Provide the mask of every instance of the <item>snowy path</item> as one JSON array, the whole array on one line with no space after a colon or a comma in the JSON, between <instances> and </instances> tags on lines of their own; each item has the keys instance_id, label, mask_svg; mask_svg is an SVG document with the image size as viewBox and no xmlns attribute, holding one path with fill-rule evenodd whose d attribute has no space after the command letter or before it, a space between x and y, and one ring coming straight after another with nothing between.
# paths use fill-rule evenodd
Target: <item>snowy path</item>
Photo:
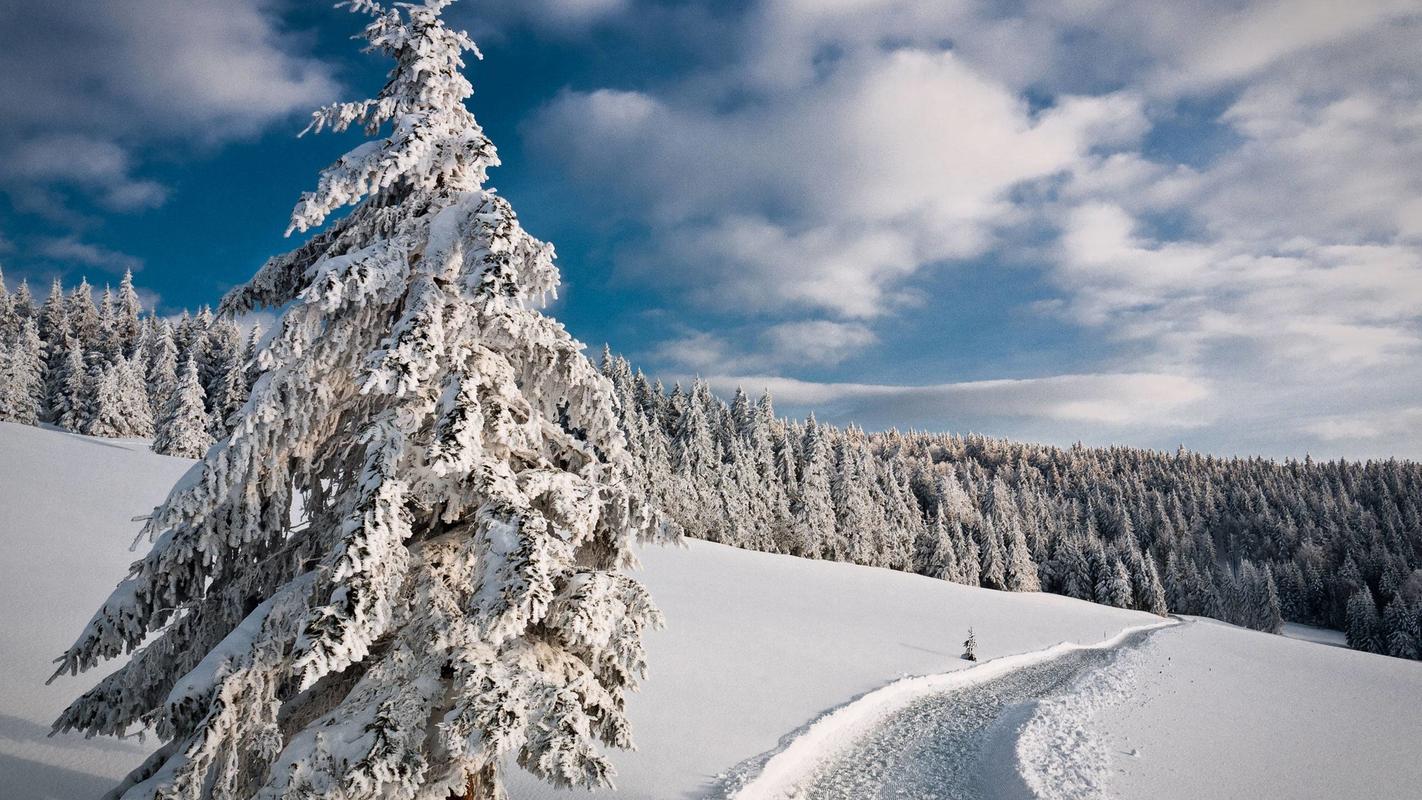
<instances>
[{"instance_id":1,"label":"snowy path","mask_svg":"<svg viewBox=\"0 0 1422 800\"><path fill-rule=\"evenodd\" d=\"M1034 796L1016 769L1016 738L1040 701L1062 694L1082 678L1114 663L1123 651L1133 648L1161 626L1134 629L1096 646L1061 645L1042 651L997 659L968 670L900 681L855 701L811 725L787 747L764 762L764 769L730 796L742 800L781 798L836 800L959 798L967 799L1028 798Z\"/></svg>"}]
</instances>

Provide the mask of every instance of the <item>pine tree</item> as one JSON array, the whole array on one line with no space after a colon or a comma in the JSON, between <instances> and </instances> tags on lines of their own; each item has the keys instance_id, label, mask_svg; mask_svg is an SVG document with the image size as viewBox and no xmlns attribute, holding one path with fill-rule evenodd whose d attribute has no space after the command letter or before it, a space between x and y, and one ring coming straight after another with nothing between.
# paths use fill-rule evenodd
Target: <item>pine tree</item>
<instances>
[{"instance_id":1,"label":"pine tree","mask_svg":"<svg viewBox=\"0 0 1422 800\"><path fill-rule=\"evenodd\" d=\"M1007 547L1005 563L1006 586L1009 591L1028 592L1041 591L1037 570L1027 545L1024 533L1016 520L1009 520L1005 539Z\"/></svg>"},{"instance_id":2,"label":"pine tree","mask_svg":"<svg viewBox=\"0 0 1422 800\"><path fill-rule=\"evenodd\" d=\"M98 333L93 345L94 357L97 363L105 366L114 364L123 353L123 342L121 338L121 324L115 297L110 287L105 285L98 308Z\"/></svg>"},{"instance_id":3,"label":"pine tree","mask_svg":"<svg viewBox=\"0 0 1422 800\"><path fill-rule=\"evenodd\" d=\"M95 385L92 413L84 430L89 435L110 438L147 438L153 436L153 421L146 389L146 382L139 365L122 356L118 356L115 361L102 369Z\"/></svg>"},{"instance_id":4,"label":"pine tree","mask_svg":"<svg viewBox=\"0 0 1422 800\"><path fill-rule=\"evenodd\" d=\"M81 278L80 284L70 294L66 303L66 315L70 335L76 339L81 349L87 351L98 349L100 334L100 323L99 314L94 304L93 290L87 280Z\"/></svg>"},{"instance_id":5,"label":"pine tree","mask_svg":"<svg viewBox=\"0 0 1422 800\"><path fill-rule=\"evenodd\" d=\"M671 445L671 465L678 484L678 505L672 512L682 527L692 536L719 542L724 534L724 509L718 490L717 479L720 468L720 458L706 413L706 404L700 396L704 390L699 381L677 423Z\"/></svg>"},{"instance_id":6,"label":"pine tree","mask_svg":"<svg viewBox=\"0 0 1422 800\"><path fill-rule=\"evenodd\" d=\"M1112 558L1108 569L1103 572L1098 582L1096 590L1097 601L1109 605L1119 608L1130 608L1132 604L1132 596L1131 583L1129 572L1120 558Z\"/></svg>"},{"instance_id":7,"label":"pine tree","mask_svg":"<svg viewBox=\"0 0 1422 800\"><path fill-rule=\"evenodd\" d=\"M1165 617L1169 612L1165 588L1159 575L1155 560L1148 552L1144 557L1144 564L1145 572L1144 583L1145 591L1137 600L1136 607L1141 610Z\"/></svg>"},{"instance_id":8,"label":"pine tree","mask_svg":"<svg viewBox=\"0 0 1422 800\"><path fill-rule=\"evenodd\" d=\"M988 588L1003 590L1007 589L1006 566L1000 534L990 518L984 517L976 527L976 537L979 553L981 585Z\"/></svg>"},{"instance_id":9,"label":"pine tree","mask_svg":"<svg viewBox=\"0 0 1422 800\"><path fill-rule=\"evenodd\" d=\"M146 377L150 406L156 419L162 416L173 400L178 387L178 350L175 340L172 326L165 322L160 321L154 326L153 343L148 353Z\"/></svg>"},{"instance_id":10,"label":"pine tree","mask_svg":"<svg viewBox=\"0 0 1422 800\"><path fill-rule=\"evenodd\" d=\"M55 423L69 431L80 432L86 431L92 412L92 386L82 347L76 338L68 337L65 349L65 359L61 368L61 390L55 410Z\"/></svg>"},{"instance_id":11,"label":"pine tree","mask_svg":"<svg viewBox=\"0 0 1422 800\"><path fill-rule=\"evenodd\" d=\"M23 320L34 318L35 314L34 302L27 280L22 279L15 293L10 300L10 311L14 318L12 335L17 337L20 333Z\"/></svg>"},{"instance_id":12,"label":"pine tree","mask_svg":"<svg viewBox=\"0 0 1422 800\"><path fill-rule=\"evenodd\" d=\"M1384 611L1382 624L1386 635L1386 654L1396 657L1416 660L1422 657L1422 649L1419 645L1418 615L1408 604L1405 598L1399 593L1393 598Z\"/></svg>"},{"instance_id":13,"label":"pine tree","mask_svg":"<svg viewBox=\"0 0 1422 800\"><path fill-rule=\"evenodd\" d=\"M44 350L38 334L37 324L33 317L27 317L21 321L18 335L8 348L0 350L0 420L25 424L37 424L42 407L45 388L44 379Z\"/></svg>"},{"instance_id":14,"label":"pine tree","mask_svg":"<svg viewBox=\"0 0 1422 800\"><path fill-rule=\"evenodd\" d=\"M66 353L66 340L69 333L63 288L57 277L52 283L50 294L41 308L38 317L38 335L45 348L45 374L41 420L54 423L58 418L58 407L63 388L62 379L62 366Z\"/></svg>"},{"instance_id":15,"label":"pine tree","mask_svg":"<svg viewBox=\"0 0 1422 800\"><path fill-rule=\"evenodd\" d=\"M204 333L202 350L197 360L200 375L209 404L209 409L220 424L227 417L226 410L217 408L218 402L230 402L232 386L245 383L245 369L241 358L242 340L239 328L231 320L223 319L209 323ZM234 371L240 374L234 379L232 375Z\"/></svg>"},{"instance_id":16,"label":"pine tree","mask_svg":"<svg viewBox=\"0 0 1422 800\"><path fill-rule=\"evenodd\" d=\"M217 397L211 399L209 404L212 408L211 419L213 434L216 438L224 438L230 431L230 427L238 411L244 403L248 394L248 389L244 364L239 361L231 361L229 368L221 373L216 389L218 393Z\"/></svg>"},{"instance_id":17,"label":"pine tree","mask_svg":"<svg viewBox=\"0 0 1422 800\"><path fill-rule=\"evenodd\" d=\"M132 358L138 346L142 330L141 314L142 306L134 287L132 270L125 270L118 293L114 301L114 334L119 348L125 356Z\"/></svg>"},{"instance_id":18,"label":"pine tree","mask_svg":"<svg viewBox=\"0 0 1422 800\"><path fill-rule=\"evenodd\" d=\"M177 386L171 394L163 414L157 427L153 447L154 451L166 455L188 458L201 458L214 441L209 431L209 420L204 408L203 390L199 380L194 360L190 356L185 362Z\"/></svg>"},{"instance_id":19,"label":"pine tree","mask_svg":"<svg viewBox=\"0 0 1422 800\"><path fill-rule=\"evenodd\" d=\"M825 543L835 539L837 534L834 504L831 497L830 480L831 452L822 430L812 413L806 423L803 439L804 462L800 470L799 495L791 505L795 518L796 543L794 549L812 557L829 558Z\"/></svg>"},{"instance_id":20,"label":"pine tree","mask_svg":"<svg viewBox=\"0 0 1422 800\"><path fill-rule=\"evenodd\" d=\"M19 333L19 319L14 310L13 299L10 293L3 274L3 269L0 269L0 345L13 340Z\"/></svg>"},{"instance_id":21,"label":"pine tree","mask_svg":"<svg viewBox=\"0 0 1422 800\"><path fill-rule=\"evenodd\" d=\"M970 586L981 586L981 564L978 547L971 536L966 534L960 521L955 516L949 527L950 538L955 542L960 583Z\"/></svg>"},{"instance_id":22,"label":"pine tree","mask_svg":"<svg viewBox=\"0 0 1422 800\"><path fill-rule=\"evenodd\" d=\"M964 650L962 658L966 660L976 662L977 660L976 647L977 645L974 631L970 626L967 637L963 644Z\"/></svg>"},{"instance_id":23,"label":"pine tree","mask_svg":"<svg viewBox=\"0 0 1422 800\"><path fill-rule=\"evenodd\" d=\"M1283 620L1281 610L1281 604L1276 585L1271 571L1266 565L1261 571L1261 578L1259 584L1259 609L1255 627L1259 630L1271 633L1277 633L1282 626Z\"/></svg>"},{"instance_id":24,"label":"pine tree","mask_svg":"<svg viewBox=\"0 0 1422 800\"><path fill-rule=\"evenodd\" d=\"M1369 652L1381 652L1382 646L1380 629L1381 625L1376 603L1370 591L1364 587L1357 590L1349 599L1347 605L1347 623L1346 634L1349 647Z\"/></svg>"},{"instance_id":25,"label":"pine tree","mask_svg":"<svg viewBox=\"0 0 1422 800\"><path fill-rule=\"evenodd\" d=\"M364 37L397 62L377 101L332 106L316 114L315 128L359 126L385 137L352 151L326 171L293 212L292 228L303 232L328 222L301 247L268 261L252 280L223 299L223 315L263 306L285 309L262 358L262 375L226 442L212 448L145 524L156 543L61 660L61 672L82 669L151 641L62 715L56 728L109 734L148 720L167 743L126 781L129 798L284 797L502 797L500 766L507 757L554 785L609 786L612 768L598 746L630 747L623 695L646 668L640 634L660 619L643 588L620 570L632 564L631 542L651 521L623 481L629 469L609 385L561 325L536 310L558 285L551 248L524 232L507 201L483 185L496 152L462 102L473 92L459 70L472 42L439 19L447 0L382 7L364 0L355 7L373 13ZM348 203L356 207L338 220L329 214Z\"/></svg>"}]
</instances>

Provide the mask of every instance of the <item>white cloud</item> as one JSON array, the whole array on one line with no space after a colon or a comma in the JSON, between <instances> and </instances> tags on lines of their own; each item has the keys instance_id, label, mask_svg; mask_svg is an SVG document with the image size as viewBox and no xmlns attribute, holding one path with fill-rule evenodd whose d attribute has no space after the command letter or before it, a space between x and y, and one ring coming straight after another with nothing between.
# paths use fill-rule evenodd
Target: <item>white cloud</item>
<instances>
[{"instance_id":1,"label":"white cloud","mask_svg":"<svg viewBox=\"0 0 1422 800\"><path fill-rule=\"evenodd\" d=\"M141 3L37 4L11 19L0 42L0 67L9 78L0 85L0 102L12 115L9 125L65 127L125 134L198 136L216 141L254 133L273 119L337 99L338 86L328 65L296 52L301 45L278 26L276 4L267 0L155 0Z\"/></svg>"},{"instance_id":2,"label":"white cloud","mask_svg":"<svg viewBox=\"0 0 1422 800\"><path fill-rule=\"evenodd\" d=\"M1098 374L1181 375L1210 391L1191 398L1195 432L1218 449L1293 452L1319 436L1320 419L1374 419L1422 386L1422 155L1421 10L1412 0L1258 0L1226 4L1205 0L1150 4L1103 0L988 5L966 0L764 0L750 5L721 65L650 91L600 90L564 93L526 128L533 143L597 193L599 209L638 218L651 230L645 246L623 254L637 277L727 320L735 334L689 333L656 353L665 364L710 375L787 375L811 366L823 371L872 346L894 356L882 333L891 318L944 312L917 289L930 264L977 259L1035 266L1056 296L1034 296L1029 306L1074 326L1061 355ZM888 408L918 415L917 400L965 402L972 393L835 384L834 402L893 425ZM1110 419L1151 423L1092 399L1022 415L1057 426L1016 428L1053 436ZM796 326L808 315L857 326L864 333L813 363L789 343L836 340ZM830 389L791 382L783 387L809 400ZM1366 439L1362 425L1350 441L1372 448L1388 437ZM1407 453L1422 452L1415 438L1393 437ZM1155 431L1177 424L1167 403ZM1348 438L1334 435L1327 443L1346 454Z\"/></svg>"},{"instance_id":3,"label":"white cloud","mask_svg":"<svg viewBox=\"0 0 1422 800\"><path fill-rule=\"evenodd\" d=\"M778 404L827 412L835 418L855 420L895 420L900 427L927 422L941 428L945 422L960 421L954 427L961 430L963 420L981 421L1023 418L1117 428L1144 425L1171 428L1188 428L1204 423L1198 407L1211 394L1208 385L1198 379L1182 375L1137 373L1129 374L1084 374L1013 380L991 380L916 386L849 383L820 383L770 375L717 375L706 378L718 392L729 392L739 385L748 389L768 389Z\"/></svg>"},{"instance_id":4,"label":"white cloud","mask_svg":"<svg viewBox=\"0 0 1422 800\"><path fill-rule=\"evenodd\" d=\"M865 325L824 320L810 320L777 324L769 328L763 336L774 361L778 365L792 364L801 365L835 365L876 342L877 336Z\"/></svg>"},{"instance_id":5,"label":"white cloud","mask_svg":"<svg viewBox=\"0 0 1422 800\"><path fill-rule=\"evenodd\" d=\"M4 162L0 164L0 180L40 183L58 182L90 190L100 204L114 211L128 211L159 206L166 198L166 189L154 181L138 179L133 176L131 159L125 150L112 142L83 135L67 134L27 140L19 143L10 150Z\"/></svg>"},{"instance_id":6,"label":"white cloud","mask_svg":"<svg viewBox=\"0 0 1422 800\"><path fill-rule=\"evenodd\" d=\"M1422 439L1422 406L1389 409L1360 415L1343 415L1320 418L1308 424L1306 428L1320 439L1329 442L1346 441L1358 439L1372 440L1401 438L1415 440Z\"/></svg>"},{"instance_id":7,"label":"white cloud","mask_svg":"<svg viewBox=\"0 0 1422 800\"><path fill-rule=\"evenodd\" d=\"M657 362L697 374L711 374L742 371L776 370L788 367L834 366L877 342L877 337L868 327L860 323L825 320L802 320L775 324L758 331L738 330L719 335L701 331L687 333L662 343L653 354Z\"/></svg>"},{"instance_id":8,"label":"white cloud","mask_svg":"<svg viewBox=\"0 0 1422 800\"><path fill-rule=\"evenodd\" d=\"M34 249L37 255L63 263L95 267L118 273L128 270L138 271L142 269L143 264L142 260L134 256L81 241L74 237L64 237L40 240Z\"/></svg>"},{"instance_id":9,"label":"white cloud","mask_svg":"<svg viewBox=\"0 0 1422 800\"><path fill-rule=\"evenodd\" d=\"M158 0L138 3L39 3L10 16L0 33L0 109L5 108L6 124L0 135L0 184L20 209L63 222L78 221L56 185L84 190L109 210L137 210L162 204L167 190L154 181L135 176L145 148L160 141L215 144L257 133L275 120L338 99L338 85L328 64L298 53L305 45L282 30L276 16L281 4L270 0Z\"/></svg>"},{"instance_id":10,"label":"white cloud","mask_svg":"<svg viewBox=\"0 0 1422 800\"><path fill-rule=\"evenodd\" d=\"M844 59L821 80L802 90L771 95L718 114L699 95L660 99L638 92L604 91L564 93L527 128L536 146L653 226L657 242L643 260L661 266L668 258L694 262L694 270L651 270L649 277L684 281L698 301L750 311L802 307L860 319L882 315L904 299L902 283L927 264L981 254L992 242L994 228L1014 217L1009 194L1016 186L1070 169L1096 148L1128 143L1146 130L1138 100L1127 94L1064 99L1053 108L1033 114L1026 102L949 52L898 48Z\"/></svg>"}]
</instances>

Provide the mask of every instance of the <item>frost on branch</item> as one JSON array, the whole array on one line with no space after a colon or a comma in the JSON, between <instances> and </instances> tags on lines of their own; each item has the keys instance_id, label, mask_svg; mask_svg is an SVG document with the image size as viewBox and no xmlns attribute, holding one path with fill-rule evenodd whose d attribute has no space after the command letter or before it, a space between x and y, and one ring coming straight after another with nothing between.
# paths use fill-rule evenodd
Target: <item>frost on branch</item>
<instances>
[{"instance_id":1,"label":"frost on branch","mask_svg":"<svg viewBox=\"0 0 1422 800\"><path fill-rule=\"evenodd\" d=\"M59 673L74 673L127 653L131 659L64 711L55 728L107 735L149 725L167 743L115 792L125 798L442 798L453 792L500 797L500 771L510 759L555 785L610 786L613 771L599 748L632 746L622 698L646 671L641 634L661 619L642 586L620 571L634 565L630 543L657 530L635 487L611 387L560 324L537 311L559 284L551 247L525 233L508 203L483 184L496 152L464 104L473 89L459 72L474 44L439 19L447 0L384 7L370 1L350 4L371 18L364 32L371 49L397 61L387 84L375 99L318 110L310 129L360 127L375 137L330 166L292 212L292 231L321 230L225 297L220 312L285 306L277 326L254 353L252 394L225 418L224 433L154 512L144 528L153 545L59 661ZM189 364L159 426L174 449L196 454L207 444L198 423L202 389Z\"/></svg>"}]
</instances>

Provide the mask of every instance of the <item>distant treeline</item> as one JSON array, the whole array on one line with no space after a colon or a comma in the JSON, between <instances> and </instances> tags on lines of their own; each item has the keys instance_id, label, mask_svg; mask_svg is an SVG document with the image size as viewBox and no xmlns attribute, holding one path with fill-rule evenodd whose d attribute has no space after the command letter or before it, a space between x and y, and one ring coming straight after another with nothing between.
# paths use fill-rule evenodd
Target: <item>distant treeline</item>
<instances>
[{"instance_id":1,"label":"distant treeline","mask_svg":"<svg viewBox=\"0 0 1422 800\"><path fill-rule=\"evenodd\" d=\"M144 313L130 272L125 274L116 292L106 286L95 303L95 292L85 279L69 292L55 279L46 300L37 304L24 281L12 294L0 273L0 420L32 424L46 422L77 433L114 438L152 438L156 452L195 458L228 432L226 419L244 403L250 390L250 365L255 329L246 338L232 321L215 319L207 308L193 316L185 312L174 321Z\"/></svg>"},{"instance_id":2,"label":"distant treeline","mask_svg":"<svg viewBox=\"0 0 1422 800\"><path fill-rule=\"evenodd\" d=\"M753 401L739 389L730 404L714 396L704 382L667 391L619 357L604 353L603 369L616 391L639 487L690 536L750 549L897 569L970 585L1013 591L1046 591L1124 608L1203 615L1270 632L1285 619L1344 630L1352 647L1416 660L1422 634L1422 465L1407 461L1328 462L1217 458L1181 450L1173 454L1130 448L1049 447L971 435L863 431L777 417L768 393ZM44 303L36 303L25 283L11 293L0 274L0 421L45 422L92 436L152 438L157 452L195 458L228 432L226 422L250 392L256 329L245 337L236 324L203 311L171 320L144 313L130 275L98 297L86 281L68 292L56 281Z\"/></svg>"},{"instance_id":3,"label":"distant treeline","mask_svg":"<svg viewBox=\"0 0 1422 800\"><path fill-rule=\"evenodd\" d=\"M1050 447L971 435L863 431L777 417L768 393L753 401L739 389L729 404L715 397L703 382L666 391L619 357L604 353L603 368L621 398L623 423L644 489L688 535L756 550L891 568L967 584L1013 591L1046 591L1125 608L1203 615L1270 632L1288 620L1346 630L1352 647L1407 658L1419 658L1422 592L1422 465L1407 461L1327 462L1221 458L1181 450L1173 454L1133 448Z\"/></svg>"}]
</instances>

